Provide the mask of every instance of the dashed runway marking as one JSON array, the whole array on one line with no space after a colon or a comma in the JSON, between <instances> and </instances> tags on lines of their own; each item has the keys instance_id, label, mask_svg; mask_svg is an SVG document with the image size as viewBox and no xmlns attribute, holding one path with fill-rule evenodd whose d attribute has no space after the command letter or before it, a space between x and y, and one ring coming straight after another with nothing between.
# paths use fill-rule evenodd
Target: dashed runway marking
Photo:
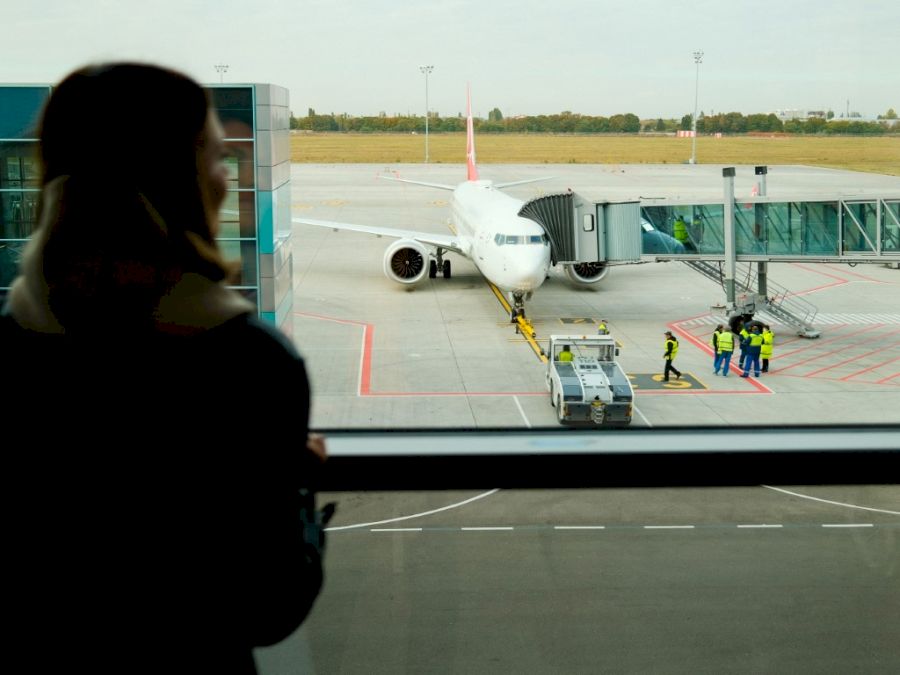
<instances>
[{"instance_id":1,"label":"dashed runway marking","mask_svg":"<svg viewBox=\"0 0 900 675\"><path fill-rule=\"evenodd\" d=\"M756 524L666 525L531 525L509 526L439 526L412 528L371 528L367 531L374 533L417 533L480 532L521 532L552 531L583 532L604 531L608 532L621 531L673 530L677 531L720 530L772 530L827 529L841 530L856 529L900 529L900 521L893 523L801 523L795 524L765 523Z\"/></svg>"}]
</instances>

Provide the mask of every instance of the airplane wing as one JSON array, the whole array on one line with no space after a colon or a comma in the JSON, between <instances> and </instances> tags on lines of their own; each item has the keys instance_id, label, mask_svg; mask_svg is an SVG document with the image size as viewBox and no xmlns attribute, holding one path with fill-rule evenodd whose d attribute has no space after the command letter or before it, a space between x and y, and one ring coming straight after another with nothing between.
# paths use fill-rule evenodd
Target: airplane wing
<instances>
[{"instance_id":1,"label":"airplane wing","mask_svg":"<svg viewBox=\"0 0 900 675\"><path fill-rule=\"evenodd\" d=\"M455 186L437 183L426 182L400 178L384 175L376 176L381 179L412 184L417 185L451 191L455 190Z\"/></svg>"},{"instance_id":2,"label":"airplane wing","mask_svg":"<svg viewBox=\"0 0 900 675\"><path fill-rule=\"evenodd\" d=\"M345 230L366 233L380 237L385 236L400 239L411 239L425 245L442 248L459 254L468 257L468 247L465 241L454 235L446 235L399 229L364 225L359 225L341 222L302 218L292 218L293 223L310 225L338 230Z\"/></svg>"},{"instance_id":3,"label":"airplane wing","mask_svg":"<svg viewBox=\"0 0 900 675\"><path fill-rule=\"evenodd\" d=\"M503 183L495 183L492 187L499 189L514 186L537 182L548 180L555 178L554 176L544 176L546 177L535 178Z\"/></svg>"}]
</instances>

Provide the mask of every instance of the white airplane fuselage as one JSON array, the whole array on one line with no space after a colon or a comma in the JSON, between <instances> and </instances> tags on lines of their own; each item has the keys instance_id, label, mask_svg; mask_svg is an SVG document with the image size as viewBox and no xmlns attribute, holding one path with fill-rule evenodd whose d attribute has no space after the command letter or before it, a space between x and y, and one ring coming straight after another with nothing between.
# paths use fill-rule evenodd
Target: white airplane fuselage
<instances>
[{"instance_id":1,"label":"white airplane fuselage","mask_svg":"<svg viewBox=\"0 0 900 675\"><path fill-rule=\"evenodd\" d=\"M477 180L459 184L454 190L451 205L451 226L457 235L469 242L469 257L484 276L501 290L514 293L531 293L544 282L551 264L550 246L543 228L533 221L517 215L524 203L494 188L491 181Z\"/></svg>"}]
</instances>

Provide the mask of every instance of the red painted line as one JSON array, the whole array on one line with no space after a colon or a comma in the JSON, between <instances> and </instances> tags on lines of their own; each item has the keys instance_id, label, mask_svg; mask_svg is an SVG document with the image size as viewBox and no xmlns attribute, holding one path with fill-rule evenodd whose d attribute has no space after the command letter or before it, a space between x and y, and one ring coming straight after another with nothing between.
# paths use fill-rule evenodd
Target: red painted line
<instances>
[{"instance_id":1,"label":"red painted line","mask_svg":"<svg viewBox=\"0 0 900 675\"><path fill-rule=\"evenodd\" d=\"M900 356L899 356L884 362L880 363L842 378L841 377L841 381L845 381L853 378L857 376L878 368L885 366L898 360L900 360Z\"/></svg>"},{"instance_id":2,"label":"red painted line","mask_svg":"<svg viewBox=\"0 0 900 675\"><path fill-rule=\"evenodd\" d=\"M371 359L374 330L374 326L370 324L366 324L364 329L363 344L364 342L363 355L360 366L359 393L360 396L367 396L371 394Z\"/></svg>"},{"instance_id":3,"label":"red painted line","mask_svg":"<svg viewBox=\"0 0 900 675\"><path fill-rule=\"evenodd\" d=\"M836 349L815 355L809 358L802 360L780 369L770 372L775 372L779 373L803 364L838 352L845 348L843 346ZM863 344L882 337L881 335L876 335L861 342L854 343L854 345ZM868 330L875 329L883 327L884 324L879 324L869 328ZM856 334L865 331L858 331Z\"/></svg>"},{"instance_id":4,"label":"red painted line","mask_svg":"<svg viewBox=\"0 0 900 675\"><path fill-rule=\"evenodd\" d=\"M885 346L847 359L845 360L809 373L804 374L808 377L811 377L820 372L823 372L870 355L885 351ZM857 344L869 343L872 339L888 337L899 332L900 332L900 328L883 335L879 335Z\"/></svg>"},{"instance_id":5,"label":"red painted line","mask_svg":"<svg viewBox=\"0 0 900 675\"><path fill-rule=\"evenodd\" d=\"M498 397L521 396L548 396L548 392L544 391L538 392L433 392L421 391L419 392L372 392L363 394L368 397L397 397L399 398L417 396L440 397Z\"/></svg>"},{"instance_id":6,"label":"red painted line","mask_svg":"<svg viewBox=\"0 0 900 675\"><path fill-rule=\"evenodd\" d=\"M770 361L776 360L786 356L806 351L825 344L829 344L834 342L840 340L872 330L882 327L885 324L871 324L862 329L826 340L818 340L803 348L779 354L778 356L774 356Z\"/></svg>"},{"instance_id":7,"label":"red painted line","mask_svg":"<svg viewBox=\"0 0 900 675\"><path fill-rule=\"evenodd\" d=\"M870 277L854 272L847 270L840 269L841 273L860 278L874 283L886 284L895 283L893 282L888 282ZM833 269L833 266L829 265L829 269Z\"/></svg>"},{"instance_id":8,"label":"red painted line","mask_svg":"<svg viewBox=\"0 0 900 675\"><path fill-rule=\"evenodd\" d=\"M798 336L785 340L779 340L778 345L782 347L793 342L804 341L812 345L813 341L808 338ZM843 324L839 324L829 325L828 329L829 333L832 333L850 325L845 323Z\"/></svg>"},{"instance_id":9,"label":"red painted line","mask_svg":"<svg viewBox=\"0 0 900 675\"><path fill-rule=\"evenodd\" d=\"M678 325L679 322L674 322L667 325L667 327L677 333L712 357L713 353L711 346L704 344ZM762 393L774 394L773 391L755 379L747 377L746 380ZM729 372L737 373L741 373L736 364L732 363L730 365Z\"/></svg>"},{"instance_id":10,"label":"red painted line","mask_svg":"<svg viewBox=\"0 0 900 675\"><path fill-rule=\"evenodd\" d=\"M900 377L900 371L880 380L876 381L876 384L888 383L889 380Z\"/></svg>"},{"instance_id":11,"label":"red painted line","mask_svg":"<svg viewBox=\"0 0 900 675\"><path fill-rule=\"evenodd\" d=\"M816 274L819 274L831 278L839 280L845 283L849 282L848 279L813 268L809 267L804 264L798 263L790 263L794 266ZM805 292L811 292L809 291L802 291Z\"/></svg>"}]
</instances>

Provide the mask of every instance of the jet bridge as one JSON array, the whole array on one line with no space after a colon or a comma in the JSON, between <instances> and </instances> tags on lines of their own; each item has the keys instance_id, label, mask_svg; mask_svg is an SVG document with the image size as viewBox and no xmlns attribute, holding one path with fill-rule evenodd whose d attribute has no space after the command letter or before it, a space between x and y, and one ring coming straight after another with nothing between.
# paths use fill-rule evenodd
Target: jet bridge
<instances>
[{"instance_id":1,"label":"jet bridge","mask_svg":"<svg viewBox=\"0 0 900 675\"><path fill-rule=\"evenodd\" d=\"M572 264L601 262L612 264L640 262L641 252L640 201L618 202L594 202L570 191L565 193L542 196L530 200L523 205L518 215L533 220L543 227L551 243L551 257L553 264Z\"/></svg>"}]
</instances>

